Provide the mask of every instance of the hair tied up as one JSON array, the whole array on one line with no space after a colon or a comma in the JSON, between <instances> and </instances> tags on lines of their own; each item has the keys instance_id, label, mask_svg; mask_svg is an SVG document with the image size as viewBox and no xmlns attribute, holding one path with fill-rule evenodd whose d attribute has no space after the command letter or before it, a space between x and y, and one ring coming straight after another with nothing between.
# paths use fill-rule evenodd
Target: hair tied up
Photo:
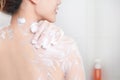
<instances>
[{"instance_id":1,"label":"hair tied up","mask_svg":"<svg viewBox=\"0 0 120 80\"><path fill-rule=\"evenodd\" d=\"M0 11L2 11L5 5L6 1L4 0L0 0Z\"/></svg>"}]
</instances>

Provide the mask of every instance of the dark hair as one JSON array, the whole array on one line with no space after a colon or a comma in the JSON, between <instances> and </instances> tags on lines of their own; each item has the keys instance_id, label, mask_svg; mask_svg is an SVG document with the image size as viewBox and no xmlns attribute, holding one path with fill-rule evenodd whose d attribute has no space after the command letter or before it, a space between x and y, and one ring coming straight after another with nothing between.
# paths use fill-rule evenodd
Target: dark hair
<instances>
[{"instance_id":1,"label":"dark hair","mask_svg":"<svg viewBox=\"0 0 120 80\"><path fill-rule=\"evenodd\" d=\"M9 14L14 14L18 9L22 1L23 0L0 0L0 9L1 11L6 13Z\"/></svg>"}]
</instances>

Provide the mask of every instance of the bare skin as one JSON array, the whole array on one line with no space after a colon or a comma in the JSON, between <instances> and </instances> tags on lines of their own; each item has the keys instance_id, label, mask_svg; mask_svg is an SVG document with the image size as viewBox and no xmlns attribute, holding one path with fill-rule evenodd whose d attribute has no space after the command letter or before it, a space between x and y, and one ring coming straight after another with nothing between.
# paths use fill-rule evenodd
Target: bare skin
<instances>
[{"instance_id":1,"label":"bare skin","mask_svg":"<svg viewBox=\"0 0 120 80\"><path fill-rule=\"evenodd\" d=\"M35 64L32 63L32 61L36 56L35 51L32 44L31 45L30 41L35 38L36 39L39 41L39 31L35 34L28 32L28 35L26 36L23 35L23 31L24 33L26 29L30 27L31 23L35 21L40 21L45 20L50 21L48 22L44 21L42 22L40 26L47 26L47 27L51 26L49 22L55 22L56 11L58 8L58 6L61 2L61 0L23 0L23 1L19 9L16 13L12 15L11 23L8 27L1 30L7 32L7 30L12 29L13 31L13 35L12 39L9 38L9 34L8 32L5 39L0 39L0 80L48 80L47 76L46 75L48 70L54 79L52 79L48 78L51 80L74 80L74 79L79 80L84 80L84 74L82 66L82 64L77 64L77 62L80 62L80 59L77 58L79 57L73 54L69 56L70 60L67 61L77 61L76 64L69 70L68 71L68 76L66 76L66 79L65 78L64 73L65 75L64 71L61 70L60 64L58 64L57 61L59 61L57 57L54 61L54 58L50 59L57 63L53 64L55 65L56 70L52 70L54 67L50 68L46 66L44 62L41 61L39 65L36 65L44 68L39 73L39 70L37 69ZM70 43L72 42L65 38L64 40L68 45L64 44L66 45L58 44L60 45L64 46L63 47L60 46L60 50L59 52L59 46L55 46L58 48L53 48L50 49L54 51L48 51L50 54L56 52L55 53L55 55L60 52L65 50L66 50L66 48L70 46L69 45L68 43L72 44ZM20 30L17 20L19 17L23 17L26 19L26 23L21 25L22 29ZM42 48L38 48L40 49L36 50L45 53L47 53L47 51L45 52ZM57 49L58 49L58 51L57 53L56 50ZM72 57L76 59L74 59L70 58ZM81 77L78 76L81 75ZM38 78L41 77L41 79ZM74 50L74 46L73 49ZM74 51L72 52L74 53ZM77 52L76 50L75 52ZM65 49L64 47L65 46ZM77 59L79 60L76 60ZM41 72L43 73L40 73ZM76 76L78 77L75 77Z\"/></svg>"},{"instance_id":2,"label":"bare skin","mask_svg":"<svg viewBox=\"0 0 120 80\"><path fill-rule=\"evenodd\" d=\"M55 20L56 10L59 4L60 4L60 0L27 0L23 0L23 1L18 12L12 15L11 24L10 23L9 28L13 29L14 33L13 32L14 37L15 38L11 39L6 38L5 40L1 40L0 38L0 80L37 80L37 72L32 65L28 62L27 61L25 57L22 56L26 56L23 54L26 53L28 58L28 60L34 58L34 53L32 45L30 43L26 43L23 47L23 45L21 45L21 42L25 40L25 41L30 40L33 38L33 34L29 32L28 36L24 36L20 31L18 27L17 18L19 17L23 17L25 18L27 22L21 26L23 31L30 26L33 21L47 20L51 22L54 22ZM0 31L5 31L9 29L7 28L6 28L3 30ZM50 7L49 7L48 3L49 4L54 4ZM48 6L45 7L44 5L48 5ZM42 6L38 6L42 4L43 4ZM43 10L42 13L41 12L40 14L41 10ZM50 8L51 11L49 11ZM18 73L19 71L19 75ZM47 9L48 8L48 11Z\"/></svg>"},{"instance_id":3,"label":"bare skin","mask_svg":"<svg viewBox=\"0 0 120 80\"><path fill-rule=\"evenodd\" d=\"M31 64L32 60L35 58L35 54L32 44L30 42L33 38L34 35L31 33L28 34L30 35L24 36L19 30L15 29L13 35L15 36L11 39L10 40L7 36L4 40L2 38L0 41L0 54L1 52L0 56L0 60L1 58L0 63L1 63L0 70L1 73L0 80L37 80L37 77L38 79L40 73L36 70L36 68L34 64ZM62 80L62 79L64 75L60 73L63 73L60 69L59 65L57 68L58 68L57 71L57 75L54 75L55 80ZM44 49L40 48L36 51L44 51L42 50ZM7 31L9 29L7 28L3 31ZM25 44L23 43L25 40ZM52 72L53 74L56 72ZM46 24L48 23L43 23ZM58 75L59 74L61 75Z\"/></svg>"}]
</instances>

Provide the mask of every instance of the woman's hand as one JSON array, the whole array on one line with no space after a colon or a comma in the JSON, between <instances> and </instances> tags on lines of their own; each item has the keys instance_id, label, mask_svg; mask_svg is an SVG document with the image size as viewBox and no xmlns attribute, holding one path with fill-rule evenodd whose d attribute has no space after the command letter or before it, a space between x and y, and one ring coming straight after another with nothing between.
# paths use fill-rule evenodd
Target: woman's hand
<instances>
[{"instance_id":1,"label":"woman's hand","mask_svg":"<svg viewBox=\"0 0 120 80\"><path fill-rule=\"evenodd\" d=\"M47 21L40 21L38 24L38 28L31 28L31 30L34 34L32 41L32 45L37 49L41 48L46 49L51 46L55 46L53 45L58 44L56 43L60 40L64 33L61 29L54 24Z\"/></svg>"}]
</instances>

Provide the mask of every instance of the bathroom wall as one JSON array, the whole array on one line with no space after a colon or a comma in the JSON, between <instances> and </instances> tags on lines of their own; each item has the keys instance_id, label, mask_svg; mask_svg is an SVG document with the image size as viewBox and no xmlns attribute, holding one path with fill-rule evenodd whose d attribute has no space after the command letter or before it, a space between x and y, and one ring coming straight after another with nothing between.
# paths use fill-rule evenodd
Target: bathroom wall
<instances>
[{"instance_id":1,"label":"bathroom wall","mask_svg":"<svg viewBox=\"0 0 120 80\"><path fill-rule=\"evenodd\" d=\"M95 7L96 5L95 10L96 13L95 18L95 51L96 55L94 56L99 57L102 59L103 71L103 77L104 79L102 80L120 80L120 62L119 64L120 58L120 41L119 43L120 39L120 0L96 0L95 3Z\"/></svg>"},{"instance_id":2,"label":"bathroom wall","mask_svg":"<svg viewBox=\"0 0 120 80\"><path fill-rule=\"evenodd\" d=\"M2 28L8 25L9 25L11 17L10 15L7 15L1 12L0 13L0 28Z\"/></svg>"},{"instance_id":3,"label":"bathroom wall","mask_svg":"<svg viewBox=\"0 0 120 80\"><path fill-rule=\"evenodd\" d=\"M83 58L84 65L86 74L86 80L93 80L92 77L92 72L94 61L96 58L100 58L101 59L102 69L103 69L102 80L120 80L120 63L117 61L120 61L120 38L120 31L119 33L120 27L120 0L62 0L62 3L60 7L59 11L57 15L57 19L56 24L64 30L66 34L74 38L78 44L79 49L81 54ZM10 20L10 16L2 14L0 14L0 26L4 26L8 25Z\"/></svg>"}]
</instances>

